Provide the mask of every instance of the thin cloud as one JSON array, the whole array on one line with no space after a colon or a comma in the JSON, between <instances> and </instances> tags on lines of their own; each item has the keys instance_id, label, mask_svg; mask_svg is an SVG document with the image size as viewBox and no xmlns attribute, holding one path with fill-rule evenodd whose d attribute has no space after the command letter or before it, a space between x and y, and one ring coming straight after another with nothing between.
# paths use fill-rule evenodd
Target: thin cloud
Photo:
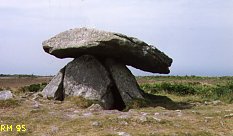
<instances>
[{"instance_id":1,"label":"thin cloud","mask_svg":"<svg viewBox=\"0 0 233 136\"><path fill-rule=\"evenodd\" d=\"M233 1L229 0L222 1L216 0L178 0L174 1L168 0L132 0L126 1L120 0L116 1L98 0L42 0L38 1L24 0L0 0L0 54L5 57L0 58L0 73L17 73L54 74L64 65L71 60L61 60L45 53L42 48L41 42L60 32L64 31L71 28L84 26L118 32L137 37L157 47L173 58L174 62L171 68L171 74L176 75L180 74L185 75L226 75L233 74L233 63L231 63L233 58L232 52L233 48L232 44L233 28ZM135 75L150 74L131 68ZM26 68L22 64L27 66Z\"/></svg>"}]
</instances>

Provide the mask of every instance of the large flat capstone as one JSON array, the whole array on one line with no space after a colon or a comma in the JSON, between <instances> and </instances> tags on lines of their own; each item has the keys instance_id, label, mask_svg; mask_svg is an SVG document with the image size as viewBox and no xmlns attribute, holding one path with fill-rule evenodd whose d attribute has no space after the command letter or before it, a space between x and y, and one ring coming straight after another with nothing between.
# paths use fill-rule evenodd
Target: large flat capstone
<instances>
[{"instance_id":1,"label":"large flat capstone","mask_svg":"<svg viewBox=\"0 0 233 136\"><path fill-rule=\"evenodd\" d=\"M43 42L43 48L46 52L59 58L77 58L83 55L89 54L95 56L99 58L113 58L118 62L127 65L129 65L142 70L154 73L162 73L166 74L170 72L169 68L173 60L156 48L136 38L117 33L102 31L94 29L80 28L75 28L77 29L72 29L61 33L55 36L50 39Z\"/></svg>"}]
</instances>

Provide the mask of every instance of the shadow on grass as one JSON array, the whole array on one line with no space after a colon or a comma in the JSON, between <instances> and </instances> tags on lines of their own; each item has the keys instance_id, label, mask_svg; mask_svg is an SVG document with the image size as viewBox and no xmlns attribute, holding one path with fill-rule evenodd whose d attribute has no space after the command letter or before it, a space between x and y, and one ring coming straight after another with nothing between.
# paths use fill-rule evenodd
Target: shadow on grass
<instances>
[{"instance_id":1,"label":"shadow on grass","mask_svg":"<svg viewBox=\"0 0 233 136\"><path fill-rule=\"evenodd\" d=\"M155 95L146 93L144 93L144 96L146 100L147 105L146 103L145 107L158 107L158 106L166 108L164 109L172 110L176 110L189 109L193 107L193 105L189 103L183 102L175 102L171 100L171 99L166 96Z\"/></svg>"},{"instance_id":2,"label":"shadow on grass","mask_svg":"<svg viewBox=\"0 0 233 136\"><path fill-rule=\"evenodd\" d=\"M150 94L143 92L142 91L144 99L133 99L130 103L126 104L126 109L125 107L124 111L128 111L130 109L135 109L149 107L162 107L169 110L176 110L189 109L193 107L193 105L189 103L185 102L175 102L166 96L156 95Z\"/></svg>"}]
</instances>

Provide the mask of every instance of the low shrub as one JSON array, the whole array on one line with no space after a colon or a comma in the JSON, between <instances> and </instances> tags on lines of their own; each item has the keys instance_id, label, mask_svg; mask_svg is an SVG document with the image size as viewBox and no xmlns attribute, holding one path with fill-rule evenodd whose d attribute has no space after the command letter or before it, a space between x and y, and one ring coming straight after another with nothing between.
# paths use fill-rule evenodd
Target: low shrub
<instances>
[{"instance_id":1,"label":"low shrub","mask_svg":"<svg viewBox=\"0 0 233 136\"><path fill-rule=\"evenodd\" d=\"M167 93L170 93L180 95L192 95L196 93L196 91L192 86L192 85L180 83L173 83L161 82L163 83L147 84L142 84L140 87L145 91L149 93L155 94L156 93L163 91Z\"/></svg>"},{"instance_id":2,"label":"low shrub","mask_svg":"<svg viewBox=\"0 0 233 136\"><path fill-rule=\"evenodd\" d=\"M213 99L219 99L228 103L232 103L233 101L233 82L227 82L226 85L219 85L215 88L214 88L212 92L213 94Z\"/></svg>"},{"instance_id":3,"label":"low shrub","mask_svg":"<svg viewBox=\"0 0 233 136\"><path fill-rule=\"evenodd\" d=\"M48 83L42 83L40 84L32 84L28 86L21 87L19 90L19 92L24 92L22 93L27 92L38 92L43 90L47 84Z\"/></svg>"}]
</instances>

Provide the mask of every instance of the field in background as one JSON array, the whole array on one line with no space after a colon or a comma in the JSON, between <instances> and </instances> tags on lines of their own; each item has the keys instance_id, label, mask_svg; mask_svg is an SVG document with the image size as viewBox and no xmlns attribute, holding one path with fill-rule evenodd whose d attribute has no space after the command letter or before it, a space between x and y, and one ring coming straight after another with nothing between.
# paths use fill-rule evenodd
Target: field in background
<instances>
[{"instance_id":1,"label":"field in background","mask_svg":"<svg viewBox=\"0 0 233 136\"><path fill-rule=\"evenodd\" d=\"M25 75L4 75L6 76L2 75L2 77L0 74L0 88L9 88L15 90L19 89L19 88L33 84L46 83L47 83L53 78L50 76L41 76Z\"/></svg>"},{"instance_id":2,"label":"field in background","mask_svg":"<svg viewBox=\"0 0 233 136\"><path fill-rule=\"evenodd\" d=\"M6 88L11 90L15 94L15 98L6 102L0 102L0 118L1 124L24 124L27 128L27 132L18 132L13 130L12 132L0 132L0 135L22 135L29 136L33 135L56 136L62 135L67 136L79 135L102 136L115 136L125 134L144 136L168 136L172 135L177 136L204 136L233 135L233 77L207 77L185 76L181 77L177 76L162 76L136 77L141 88L146 92L155 95L158 100L158 105L149 106L140 108L136 106L127 112L123 112L114 110L109 111L101 110L97 108L89 108L83 109L83 105L78 105L83 102L74 98L70 98L62 102L44 99L35 95L36 91L41 91L44 86L52 79L52 77L22 76L17 76L0 77L0 88Z\"/></svg>"}]
</instances>

